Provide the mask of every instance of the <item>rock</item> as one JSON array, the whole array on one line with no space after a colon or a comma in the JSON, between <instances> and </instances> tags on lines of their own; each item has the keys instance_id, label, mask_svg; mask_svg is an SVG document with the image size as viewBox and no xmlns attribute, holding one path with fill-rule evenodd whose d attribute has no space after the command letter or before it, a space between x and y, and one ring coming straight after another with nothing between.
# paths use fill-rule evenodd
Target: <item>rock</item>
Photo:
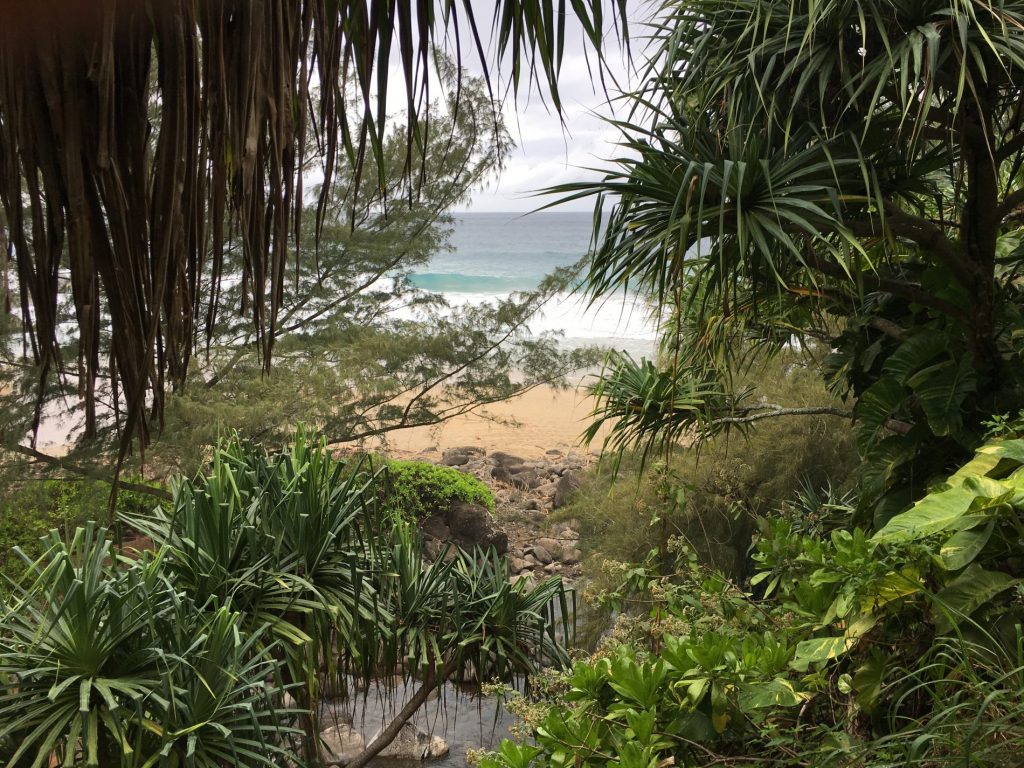
<instances>
[{"instance_id":1,"label":"rock","mask_svg":"<svg viewBox=\"0 0 1024 768\"><path fill-rule=\"evenodd\" d=\"M557 489L557 482L549 482L540 484L535 490L539 493L547 497L552 497L555 493Z\"/></svg>"},{"instance_id":2,"label":"rock","mask_svg":"<svg viewBox=\"0 0 1024 768\"><path fill-rule=\"evenodd\" d=\"M550 552L541 545L535 544L532 548L532 555L539 563L545 565L549 564L553 561L553 557Z\"/></svg>"},{"instance_id":3,"label":"rock","mask_svg":"<svg viewBox=\"0 0 1024 768\"><path fill-rule=\"evenodd\" d=\"M465 454L446 454L441 458L441 464L447 466L462 466L468 464L470 460L469 456Z\"/></svg>"},{"instance_id":4,"label":"rock","mask_svg":"<svg viewBox=\"0 0 1024 768\"><path fill-rule=\"evenodd\" d=\"M491 473L491 477L497 482L505 484L511 484L512 480L512 474L507 468L499 465L492 468Z\"/></svg>"},{"instance_id":5,"label":"rock","mask_svg":"<svg viewBox=\"0 0 1024 768\"><path fill-rule=\"evenodd\" d=\"M411 722L407 722L402 728L394 740L379 753L378 757L417 761L441 758L448 754L449 748L446 742L439 737L427 733ZM378 737L379 732L371 738L371 743Z\"/></svg>"},{"instance_id":6,"label":"rock","mask_svg":"<svg viewBox=\"0 0 1024 768\"><path fill-rule=\"evenodd\" d=\"M548 456L558 457L563 455L561 450L557 449L549 449L544 453Z\"/></svg>"},{"instance_id":7,"label":"rock","mask_svg":"<svg viewBox=\"0 0 1024 768\"><path fill-rule=\"evenodd\" d=\"M582 555L581 550L574 548L564 548L561 557L561 562L567 565L573 565L579 563Z\"/></svg>"},{"instance_id":8,"label":"rock","mask_svg":"<svg viewBox=\"0 0 1024 768\"><path fill-rule=\"evenodd\" d=\"M518 573L528 569L531 567L529 562L522 558L514 557L510 559L510 566L512 573Z\"/></svg>"},{"instance_id":9,"label":"rock","mask_svg":"<svg viewBox=\"0 0 1024 768\"><path fill-rule=\"evenodd\" d=\"M444 541L433 537L424 537L423 552L425 558L430 561L435 561L440 555L444 547Z\"/></svg>"},{"instance_id":10,"label":"rock","mask_svg":"<svg viewBox=\"0 0 1024 768\"><path fill-rule=\"evenodd\" d=\"M451 532L449 527L441 516L434 515L425 519L420 526L421 530L426 536L430 536L442 540L447 540L451 537Z\"/></svg>"},{"instance_id":11,"label":"rock","mask_svg":"<svg viewBox=\"0 0 1024 768\"><path fill-rule=\"evenodd\" d=\"M532 499L527 499L524 503L524 509L532 511L538 511L541 507L540 502L536 499L530 498Z\"/></svg>"},{"instance_id":12,"label":"rock","mask_svg":"<svg viewBox=\"0 0 1024 768\"><path fill-rule=\"evenodd\" d=\"M549 574L553 574L558 572L561 570L561 566L558 562L553 562L548 564L544 567L544 571Z\"/></svg>"},{"instance_id":13,"label":"rock","mask_svg":"<svg viewBox=\"0 0 1024 768\"><path fill-rule=\"evenodd\" d=\"M466 502L454 502L448 510L446 520L453 537L466 547L480 546L484 547L493 546L499 554L505 554L508 549L508 535L493 520L488 510L483 506Z\"/></svg>"},{"instance_id":14,"label":"rock","mask_svg":"<svg viewBox=\"0 0 1024 768\"><path fill-rule=\"evenodd\" d=\"M464 446L454 447L446 450L443 454L478 456L482 457L487 453L482 447L473 445L468 446Z\"/></svg>"},{"instance_id":15,"label":"rock","mask_svg":"<svg viewBox=\"0 0 1024 768\"><path fill-rule=\"evenodd\" d=\"M568 471L561 476L558 481L553 496L553 507L556 509L563 507L570 501L575 492L580 486L580 479L578 473L574 471Z\"/></svg>"},{"instance_id":16,"label":"rock","mask_svg":"<svg viewBox=\"0 0 1024 768\"><path fill-rule=\"evenodd\" d=\"M532 553L528 553L523 557L526 563L526 567L532 569L541 566L542 564Z\"/></svg>"},{"instance_id":17,"label":"rock","mask_svg":"<svg viewBox=\"0 0 1024 768\"><path fill-rule=\"evenodd\" d=\"M320 733L324 748L324 755L330 762L346 763L354 759L367 746L361 734L348 724L340 724L326 729Z\"/></svg>"},{"instance_id":18,"label":"rock","mask_svg":"<svg viewBox=\"0 0 1024 768\"><path fill-rule=\"evenodd\" d=\"M526 462L522 458L514 455L499 451L490 454L490 458L494 461L497 466L508 467L523 465Z\"/></svg>"},{"instance_id":19,"label":"rock","mask_svg":"<svg viewBox=\"0 0 1024 768\"><path fill-rule=\"evenodd\" d=\"M559 559L561 556L563 547L560 541L556 539L547 537L542 537L534 540L534 546L540 546L550 554L553 559Z\"/></svg>"},{"instance_id":20,"label":"rock","mask_svg":"<svg viewBox=\"0 0 1024 768\"><path fill-rule=\"evenodd\" d=\"M529 490L538 486L540 483L535 470L529 469L512 475L511 474L510 483L513 487L523 490Z\"/></svg>"}]
</instances>

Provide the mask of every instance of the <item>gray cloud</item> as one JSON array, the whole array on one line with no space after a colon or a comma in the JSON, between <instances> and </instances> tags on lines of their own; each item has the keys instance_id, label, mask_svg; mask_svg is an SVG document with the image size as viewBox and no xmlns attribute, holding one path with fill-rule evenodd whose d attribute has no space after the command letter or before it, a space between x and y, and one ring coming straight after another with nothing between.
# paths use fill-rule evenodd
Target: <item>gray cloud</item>
<instances>
[{"instance_id":1,"label":"gray cloud","mask_svg":"<svg viewBox=\"0 0 1024 768\"><path fill-rule=\"evenodd\" d=\"M476 192L468 209L475 211L530 211L556 198L535 196L538 191L553 185L599 178L600 172L586 169L605 166L607 159L618 154L619 132L601 119L612 115L613 110L594 72L588 69L581 29L566 34L565 52L559 86L564 112L561 120L535 90L514 100L510 96L505 106L506 123L517 145L500 177L487 188ZM609 23L607 57L610 75L625 87L630 84L629 68L620 54ZM650 3L637 2L630 7L630 22L635 30L647 12ZM565 206L560 210L591 210L591 203L579 201ZM469 62L466 69L479 71L479 66ZM609 93L615 87L609 82Z\"/></svg>"}]
</instances>

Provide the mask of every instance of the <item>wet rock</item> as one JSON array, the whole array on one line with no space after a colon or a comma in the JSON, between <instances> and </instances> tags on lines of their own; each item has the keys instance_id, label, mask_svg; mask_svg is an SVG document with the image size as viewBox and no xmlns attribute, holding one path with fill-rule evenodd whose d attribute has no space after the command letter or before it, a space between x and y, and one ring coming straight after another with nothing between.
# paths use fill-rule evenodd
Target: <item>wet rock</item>
<instances>
[{"instance_id":1,"label":"wet rock","mask_svg":"<svg viewBox=\"0 0 1024 768\"><path fill-rule=\"evenodd\" d=\"M465 547L470 548L477 546L485 547L493 546L499 555L508 551L508 535L494 521L486 508L480 505L464 502L454 502L446 514L446 521L454 538Z\"/></svg>"},{"instance_id":2,"label":"wet rock","mask_svg":"<svg viewBox=\"0 0 1024 768\"><path fill-rule=\"evenodd\" d=\"M558 481L553 496L553 506L556 510L568 504L572 497L580 486L580 479L578 473L573 471L564 473Z\"/></svg>"},{"instance_id":3,"label":"wet rock","mask_svg":"<svg viewBox=\"0 0 1024 768\"><path fill-rule=\"evenodd\" d=\"M361 734L348 724L340 724L326 729L320 733L324 749L324 756L330 761L344 764L354 759L367 746Z\"/></svg>"},{"instance_id":4,"label":"wet rock","mask_svg":"<svg viewBox=\"0 0 1024 768\"><path fill-rule=\"evenodd\" d=\"M392 743L379 753L379 757L408 760L427 760L441 758L448 754L449 748L446 742L439 737L433 736L412 723L406 723L402 728ZM370 739L371 743L379 736L379 732Z\"/></svg>"},{"instance_id":5,"label":"wet rock","mask_svg":"<svg viewBox=\"0 0 1024 768\"><path fill-rule=\"evenodd\" d=\"M534 543L531 554L540 564L545 565L549 564L553 561L553 557L549 551L541 545Z\"/></svg>"}]
</instances>

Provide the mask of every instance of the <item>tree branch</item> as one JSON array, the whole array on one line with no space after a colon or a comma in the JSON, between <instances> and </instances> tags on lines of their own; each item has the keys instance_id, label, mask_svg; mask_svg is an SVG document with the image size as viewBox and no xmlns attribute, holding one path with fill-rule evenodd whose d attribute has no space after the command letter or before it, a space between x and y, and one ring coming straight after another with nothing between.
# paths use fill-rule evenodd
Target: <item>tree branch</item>
<instances>
[{"instance_id":1,"label":"tree branch","mask_svg":"<svg viewBox=\"0 0 1024 768\"><path fill-rule=\"evenodd\" d=\"M786 416L801 416L828 415L852 419L856 414L851 410L830 406L786 407L772 404L746 410L743 415L719 417L712 420L709 425L713 427L725 425L750 423L764 419Z\"/></svg>"},{"instance_id":2,"label":"tree branch","mask_svg":"<svg viewBox=\"0 0 1024 768\"><path fill-rule=\"evenodd\" d=\"M828 415L852 419L856 418L856 413L852 410L829 406L786 407L775 404L766 404L747 409L741 415L720 417L712 420L708 425L712 427L736 424L746 424L769 418L789 416L801 416ZM888 419L885 424L886 428L899 434L907 434L914 425L895 419Z\"/></svg>"},{"instance_id":3,"label":"tree branch","mask_svg":"<svg viewBox=\"0 0 1024 768\"><path fill-rule=\"evenodd\" d=\"M26 446L17 445L12 448L14 452L65 470L74 474L92 478L96 477L96 473L89 469L69 462L59 457L52 456ZM116 483L119 488L132 492L148 495L164 500L172 500L171 493L163 488L125 481L117 478ZM107 482L112 483L114 482L105 478L96 478Z\"/></svg>"},{"instance_id":4,"label":"tree branch","mask_svg":"<svg viewBox=\"0 0 1024 768\"><path fill-rule=\"evenodd\" d=\"M931 294L916 285L885 277L872 272L862 271L860 277L864 284L875 290L903 297L910 301L936 310L965 324L969 324L969 319L964 311L954 304ZM823 259L814 250L809 241L805 249L807 265L813 269L835 279L849 281L849 276L841 266Z\"/></svg>"},{"instance_id":5,"label":"tree branch","mask_svg":"<svg viewBox=\"0 0 1024 768\"><path fill-rule=\"evenodd\" d=\"M458 661L454 657L445 663L439 674L435 667L428 671L421 686L395 717L365 749L350 762L346 763L346 768L364 768L372 759L393 742L405 724L428 699L431 692L444 683L457 667ZM329 765L340 765L340 763L329 763Z\"/></svg>"}]
</instances>

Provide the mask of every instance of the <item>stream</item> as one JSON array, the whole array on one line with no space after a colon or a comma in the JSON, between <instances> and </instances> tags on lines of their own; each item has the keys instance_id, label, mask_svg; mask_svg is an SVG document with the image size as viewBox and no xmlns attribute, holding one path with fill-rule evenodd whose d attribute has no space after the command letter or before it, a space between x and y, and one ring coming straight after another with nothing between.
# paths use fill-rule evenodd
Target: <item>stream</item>
<instances>
[{"instance_id":1,"label":"stream","mask_svg":"<svg viewBox=\"0 0 1024 768\"><path fill-rule=\"evenodd\" d=\"M425 731L446 740L450 750L447 756L428 761L376 758L369 765L393 768L433 767L458 768L469 765L466 759L466 749L496 749L502 740L509 736L509 728L516 720L494 696L485 696L466 686L461 686L448 682L416 714L410 721ZM405 701L412 696L418 685L417 680L387 688L383 684L370 690L367 695L345 700L328 700L323 703L322 726L326 727L351 720L351 724L369 742L385 723L389 723Z\"/></svg>"}]
</instances>

